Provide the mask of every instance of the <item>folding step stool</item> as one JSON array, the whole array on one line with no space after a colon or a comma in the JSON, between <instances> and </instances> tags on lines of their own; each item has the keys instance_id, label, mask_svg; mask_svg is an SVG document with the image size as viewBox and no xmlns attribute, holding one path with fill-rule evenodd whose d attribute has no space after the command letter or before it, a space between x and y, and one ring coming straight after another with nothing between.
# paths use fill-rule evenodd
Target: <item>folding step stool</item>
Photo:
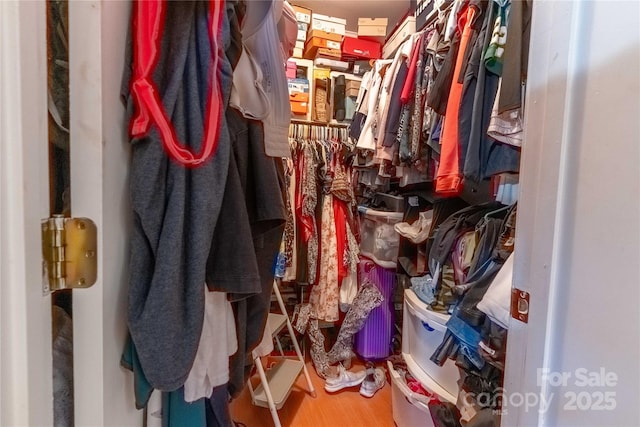
<instances>
[{"instance_id":1,"label":"folding step stool","mask_svg":"<svg viewBox=\"0 0 640 427\"><path fill-rule=\"evenodd\" d=\"M269 408L274 422L275 427L281 427L281 425L277 411L281 409L290 394L291 390L301 371L303 371L307 382L308 390L312 397L316 397L316 393L312 383L302 354L278 287L278 283L274 279L273 288L281 313L269 313L265 333L271 333L272 338L276 340L281 357L284 353L278 335L286 324L298 360L283 358L279 361L265 373L261 360L262 355L255 350L252 354L255 366L260 378L260 384L254 389L249 378L248 385L253 404L260 407Z\"/></svg>"}]
</instances>

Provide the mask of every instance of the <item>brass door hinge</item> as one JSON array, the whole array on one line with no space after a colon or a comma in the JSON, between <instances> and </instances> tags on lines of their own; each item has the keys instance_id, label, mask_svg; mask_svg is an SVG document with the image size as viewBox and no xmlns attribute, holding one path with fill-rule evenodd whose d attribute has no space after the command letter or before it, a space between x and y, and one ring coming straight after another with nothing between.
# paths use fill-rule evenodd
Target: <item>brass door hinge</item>
<instances>
[{"instance_id":1,"label":"brass door hinge","mask_svg":"<svg viewBox=\"0 0 640 427\"><path fill-rule=\"evenodd\" d=\"M93 285L97 278L97 228L94 222L87 218L66 218L62 216L53 216L42 221L43 286L43 293L47 294L64 289L87 288Z\"/></svg>"}]
</instances>

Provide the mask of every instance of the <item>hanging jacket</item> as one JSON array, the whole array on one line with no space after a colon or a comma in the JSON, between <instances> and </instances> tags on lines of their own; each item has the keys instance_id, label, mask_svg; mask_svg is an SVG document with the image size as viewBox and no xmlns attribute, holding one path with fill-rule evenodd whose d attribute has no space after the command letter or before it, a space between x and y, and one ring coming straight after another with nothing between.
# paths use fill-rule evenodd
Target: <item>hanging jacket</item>
<instances>
[{"instance_id":1,"label":"hanging jacket","mask_svg":"<svg viewBox=\"0 0 640 427\"><path fill-rule=\"evenodd\" d=\"M172 160L163 147L161 135L153 124L146 133L135 133L132 143L130 190L133 212L133 226L130 242L130 260L128 324L141 366L150 384L159 390L175 390L184 383L194 360L203 323L205 266L216 221L219 213L228 170L230 144L225 119L221 116L216 154L198 167L187 168ZM200 59L217 57L222 103L227 102L233 71L224 50L229 46L229 24L224 13L217 19L222 19L219 40L222 49L213 50L210 32L208 3L200 2L167 2L164 26L158 59L152 78L177 138L196 153L201 150L205 134L206 106L210 91L211 62ZM129 91L133 68L126 67L122 95L127 104L129 116L134 114L134 98ZM134 52L141 47L133 44Z\"/></svg>"},{"instance_id":2,"label":"hanging jacket","mask_svg":"<svg viewBox=\"0 0 640 427\"><path fill-rule=\"evenodd\" d=\"M443 133L441 139L441 150L440 161L435 184L435 191L440 194L449 195L459 195L462 190L462 175L459 162L460 148L460 141L458 132L460 105L463 85L459 78L461 72L464 68L467 51L472 34L472 26L475 22L476 17L481 13L480 9L473 4L469 4L460 12L459 25L461 30L460 43L453 76L453 81L447 104Z\"/></svg>"}]
</instances>

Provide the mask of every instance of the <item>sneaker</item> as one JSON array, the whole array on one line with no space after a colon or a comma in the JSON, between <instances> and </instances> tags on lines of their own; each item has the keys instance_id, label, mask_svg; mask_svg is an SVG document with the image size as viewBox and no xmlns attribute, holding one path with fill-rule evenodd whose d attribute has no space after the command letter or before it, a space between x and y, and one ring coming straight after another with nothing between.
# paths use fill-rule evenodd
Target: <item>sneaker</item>
<instances>
[{"instance_id":1,"label":"sneaker","mask_svg":"<svg viewBox=\"0 0 640 427\"><path fill-rule=\"evenodd\" d=\"M361 384L360 390L360 394L368 398L372 397L377 391L384 387L385 383L385 375L384 371L380 368L376 368L372 370L368 370L367 375L365 379Z\"/></svg>"},{"instance_id":2,"label":"sneaker","mask_svg":"<svg viewBox=\"0 0 640 427\"><path fill-rule=\"evenodd\" d=\"M335 392L347 387L351 387L359 385L363 382L366 376L366 371L353 372L347 371L342 365L338 365L338 376L334 378L327 378L324 387L327 392Z\"/></svg>"}]
</instances>

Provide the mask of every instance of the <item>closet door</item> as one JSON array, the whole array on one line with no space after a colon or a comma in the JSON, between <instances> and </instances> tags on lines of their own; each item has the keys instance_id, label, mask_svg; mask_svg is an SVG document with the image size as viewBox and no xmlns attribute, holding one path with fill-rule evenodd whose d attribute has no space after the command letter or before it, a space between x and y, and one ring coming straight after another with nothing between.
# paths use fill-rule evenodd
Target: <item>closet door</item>
<instances>
[{"instance_id":1,"label":"closet door","mask_svg":"<svg viewBox=\"0 0 640 427\"><path fill-rule=\"evenodd\" d=\"M73 425L141 425L142 413L134 408L132 374L120 367L119 361L126 335L126 311L129 213L127 183L129 155L123 106L119 97L125 54L125 43L131 6L129 2L74 1L36 2L10 1L0 3L0 103L0 243L1 373L0 425L54 425L54 420L52 331L52 301L57 302L60 293L44 295L42 283L40 220L50 216L50 188L65 180L64 213L73 217L88 217L97 225L97 281L92 287L72 290L63 305L72 313L73 343ZM68 167L67 178L60 178L60 170L49 170L50 115L48 111L47 60L52 35L46 23L52 7L63 3L67 14L67 28L54 29L67 34L63 39L68 51L68 61L62 66L68 68L68 145L65 156Z\"/></svg>"},{"instance_id":2,"label":"closet door","mask_svg":"<svg viewBox=\"0 0 640 427\"><path fill-rule=\"evenodd\" d=\"M619 1L557 2L535 1L533 6L521 178L521 195L518 208L513 286L531 293L528 325L512 319L510 324L503 401L507 403L502 426L620 426L637 425L640 388L640 315L636 305L640 298L638 261L640 257L640 177L639 170L640 64L638 20L640 9L639 2Z\"/></svg>"}]
</instances>

